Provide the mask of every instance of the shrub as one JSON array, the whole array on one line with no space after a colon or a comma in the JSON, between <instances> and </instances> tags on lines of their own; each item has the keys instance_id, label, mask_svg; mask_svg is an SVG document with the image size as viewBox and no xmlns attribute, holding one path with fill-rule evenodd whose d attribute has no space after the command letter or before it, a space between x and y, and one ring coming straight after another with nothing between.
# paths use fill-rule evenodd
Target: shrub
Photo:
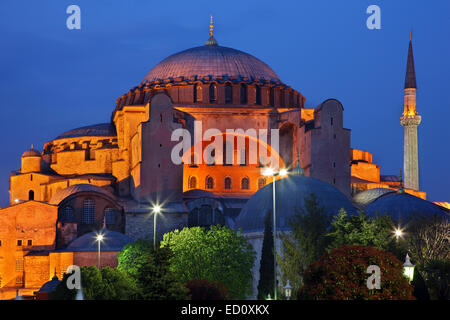
<instances>
[{"instance_id":1,"label":"shrub","mask_svg":"<svg viewBox=\"0 0 450 320\"><path fill-rule=\"evenodd\" d=\"M299 299L325 300L413 300L412 292L413 288L403 274L403 264L391 253L371 247L355 246L343 246L323 255L319 260L308 266L304 273L304 285L298 293ZM375 265L379 266L381 273L381 288L370 290L367 287L367 279L371 276L366 272L369 265Z\"/></svg>"},{"instance_id":2,"label":"shrub","mask_svg":"<svg viewBox=\"0 0 450 320\"><path fill-rule=\"evenodd\" d=\"M190 280L185 285L189 292L190 297L191 295L191 300L225 300L229 298L228 294L225 287L219 282L203 280Z\"/></svg>"}]
</instances>

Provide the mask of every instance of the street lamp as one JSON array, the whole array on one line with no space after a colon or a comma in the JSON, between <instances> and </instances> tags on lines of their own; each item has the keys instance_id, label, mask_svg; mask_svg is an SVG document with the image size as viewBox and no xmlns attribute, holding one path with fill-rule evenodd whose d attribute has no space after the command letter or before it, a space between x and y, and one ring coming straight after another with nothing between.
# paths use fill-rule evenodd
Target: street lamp
<instances>
[{"instance_id":1,"label":"street lamp","mask_svg":"<svg viewBox=\"0 0 450 320\"><path fill-rule=\"evenodd\" d=\"M393 232L396 238L397 241L398 239L403 237L404 233L403 234L403 229L399 229L401 228L399 227L395 229L394 230Z\"/></svg>"},{"instance_id":2,"label":"street lamp","mask_svg":"<svg viewBox=\"0 0 450 320\"><path fill-rule=\"evenodd\" d=\"M277 300L277 280L276 269L277 271L276 264L276 188L275 184L276 180L275 177L279 175L281 176L285 176L289 173L286 169L282 169L278 172L273 169L269 167L264 169L262 173L263 173L264 176L272 176L273 180L273 184L272 182L273 188L273 228L274 258L274 300Z\"/></svg>"},{"instance_id":3,"label":"street lamp","mask_svg":"<svg viewBox=\"0 0 450 320\"><path fill-rule=\"evenodd\" d=\"M408 254L407 254L405 259L405 263L403 265L404 270L403 272L405 276L409 279L409 283L410 282L413 280L414 272L414 268L415 266L410 262L410 258Z\"/></svg>"},{"instance_id":4,"label":"street lamp","mask_svg":"<svg viewBox=\"0 0 450 320\"><path fill-rule=\"evenodd\" d=\"M96 239L96 240L98 243L98 268L100 271L101 257L101 243L104 239L104 238L103 234L99 233L101 234L97 234Z\"/></svg>"},{"instance_id":5,"label":"street lamp","mask_svg":"<svg viewBox=\"0 0 450 320\"><path fill-rule=\"evenodd\" d=\"M289 300L290 300L292 292L292 287L291 287L288 279L285 288L284 286L285 291L285 295L288 301Z\"/></svg>"},{"instance_id":6,"label":"street lamp","mask_svg":"<svg viewBox=\"0 0 450 320\"><path fill-rule=\"evenodd\" d=\"M156 230L157 216L161 211L161 206L157 205L155 205L152 209L152 210L154 217L154 248L156 251Z\"/></svg>"}]
</instances>

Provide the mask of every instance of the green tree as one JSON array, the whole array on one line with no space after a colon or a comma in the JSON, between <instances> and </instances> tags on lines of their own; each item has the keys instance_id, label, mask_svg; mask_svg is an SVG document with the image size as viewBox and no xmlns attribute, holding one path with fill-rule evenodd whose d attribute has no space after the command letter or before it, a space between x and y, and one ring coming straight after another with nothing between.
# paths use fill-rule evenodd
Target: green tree
<instances>
[{"instance_id":1,"label":"green tree","mask_svg":"<svg viewBox=\"0 0 450 320\"><path fill-rule=\"evenodd\" d=\"M394 223L388 215L371 218L367 217L362 210L358 215L349 216L345 210L341 209L337 215L333 218L331 231L328 235L332 240L328 248L335 248L347 245L356 245L371 246L385 250L393 251L394 241L392 234Z\"/></svg>"},{"instance_id":2,"label":"green tree","mask_svg":"<svg viewBox=\"0 0 450 320\"><path fill-rule=\"evenodd\" d=\"M318 259L325 251L329 243L329 238L326 236L330 225L330 217L322 206L319 205L317 197L311 193L305 200L305 210L297 211L289 222L291 232L282 234L280 238L282 242L282 255L277 257L278 262L281 270L283 283L289 280L293 288L294 294L302 285L302 275L307 265Z\"/></svg>"},{"instance_id":3,"label":"green tree","mask_svg":"<svg viewBox=\"0 0 450 320\"><path fill-rule=\"evenodd\" d=\"M125 271L130 275L135 278L137 277L138 271L143 265L145 263L153 258L154 251L153 248L153 242L145 239L140 239L136 241L127 245L122 249L118 255L118 265L117 269Z\"/></svg>"},{"instance_id":4,"label":"green tree","mask_svg":"<svg viewBox=\"0 0 450 320\"><path fill-rule=\"evenodd\" d=\"M135 281L130 275L123 271L118 269L114 269L109 267L104 267L101 271L102 281L103 285L102 298L104 300L130 300L136 298L137 294L137 286Z\"/></svg>"},{"instance_id":5,"label":"green tree","mask_svg":"<svg viewBox=\"0 0 450 320\"><path fill-rule=\"evenodd\" d=\"M122 271L108 267L103 268L100 272L95 266L84 266L80 268L81 278L81 284L84 300L128 300L136 297L136 285L134 280L129 275ZM64 274L63 279L56 289L55 292L50 295L50 299L55 300L74 300L77 293L76 289L69 290L67 287L67 280L70 275Z\"/></svg>"},{"instance_id":6,"label":"green tree","mask_svg":"<svg viewBox=\"0 0 450 320\"><path fill-rule=\"evenodd\" d=\"M139 240L123 248L118 257L119 264L118 269L127 272L136 282L138 294L137 298L147 300L181 300L188 299L187 290L178 279L176 274L170 268L170 261L173 255L172 251L168 248L158 248L154 249L152 242L145 240Z\"/></svg>"},{"instance_id":7,"label":"green tree","mask_svg":"<svg viewBox=\"0 0 450 320\"><path fill-rule=\"evenodd\" d=\"M252 275L251 271L255 258L255 254L251 246L241 234L223 226L212 226L209 228L196 227L173 231L164 235L161 245L164 248L169 247L174 253L170 262L171 269L176 273L182 282L186 282L192 280L204 280L220 282L224 285L232 299L243 299L251 292L252 280Z\"/></svg>"},{"instance_id":8,"label":"green tree","mask_svg":"<svg viewBox=\"0 0 450 320\"><path fill-rule=\"evenodd\" d=\"M258 299L263 300L270 294L273 296L274 280L274 244L273 239L272 220L273 222L271 211L267 211L265 219L265 225L261 256L260 265L260 271L259 269L260 276L258 286Z\"/></svg>"},{"instance_id":9,"label":"green tree","mask_svg":"<svg viewBox=\"0 0 450 320\"><path fill-rule=\"evenodd\" d=\"M103 284L101 272L99 270L96 266L84 266L80 268L81 274L81 284L83 295L85 300L101 300L103 297L104 284Z\"/></svg>"}]
</instances>

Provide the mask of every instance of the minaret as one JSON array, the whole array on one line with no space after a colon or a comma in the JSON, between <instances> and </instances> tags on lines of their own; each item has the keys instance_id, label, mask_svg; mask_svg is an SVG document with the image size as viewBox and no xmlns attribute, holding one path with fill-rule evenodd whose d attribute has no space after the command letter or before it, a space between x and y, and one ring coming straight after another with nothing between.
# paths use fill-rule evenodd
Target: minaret
<instances>
[{"instance_id":1,"label":"minaret","mask_svg":"<svg viewBox=\"0 0 450 320\"><path fill-rule=\"evenodd\" d=\"M418 147L417 128L421 121L421 116L417 114L416 105L416 89L417 91L414 63L411 35L410 32L410 37L408 55L404 92L404 110L400 122L404 129L404 187L415 190L419 190L419 177L418 154Z\"/></svg>"}]
</instances>

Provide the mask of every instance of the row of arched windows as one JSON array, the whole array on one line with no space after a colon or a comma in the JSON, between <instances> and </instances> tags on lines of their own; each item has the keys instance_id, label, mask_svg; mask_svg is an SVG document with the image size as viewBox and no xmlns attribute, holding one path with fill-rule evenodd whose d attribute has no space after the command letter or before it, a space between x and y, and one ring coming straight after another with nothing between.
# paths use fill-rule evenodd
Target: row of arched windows
<instances>
[{"instance_id":1,"label":"row of arched windows","mask_svg":"<svg viewBox=\"0 0 450 320\"><path fill-rule=\"evenodd\" d=\"M95 201L92 199L85 199L83 202L82 216L81 221L82 224L94 224L95 220ZM116 209L110 207L104 208L104 217L106 225L112 225L116 223L117 213ZM63 208L62 213L61 220L64 222L75 222L75 216L73 207L68 205Z\"/></svg>"},{"instance_id":2,"label":"row of arched windows","mask_svg":"<svg viewBox=\"0 0 450 320\"><path fill-rule=\"evenodd\" d=\"M205 188L208 189L214 189L215 183L214 178L210 176L207 176L205 180ZM241 190L249 190L250 188L250 179L247 177L245 177L241 179L241 184L240 186ZM198 188L197 178L193 176L191 176L188 180L188 185L189 189L194 189ZM224 189L227 190L231 190L232 188L232 178L230 177L225 177L224 182ZM261 176L258 180L258 190L266 185L266 179L262 177Z\"/></svg>"},{"instance_id":3,"label":"row of arched windows","mask_svg":"<svg viewBox=\"0 0 450 320\"><path fill-rule=\"evenodd\" d=\"M193 88L193 97L194 103L199 102L203 102L203 89L201 85L195 84ZM231 104L233 100L233 87L231 83L226 83L225 88L225 104ZM209 103L213 103L217 102L217 86L214 82L209 85ZM247 94L247 85L241 83L240 88L240 103L245 105L248 101ZM257 85L256 93L257 97L256 98L256 105L261 103L260 95L260 90Z\"/></svg>"},{"instance_id":4,"label":"row of arched windows","mask_svg":"<svg viewBox=\"0 0 450 320\"><path fill-rule=\"evenodd\" d=\"M203 100L203 89L201 85L195 84L193 88L194 103L199 102L207 102ZM231 104L233 99L233 87L231 83L225 83L225 104ZM217 86L214 82L209 85L209 103L217 103ZM242 83L240 86L240 104L247 104L248 100L247 85ZM269 93L269 106L275 106L275 88L270 86ZM256 105L261 105L261 89L259 85L255 85L255 92L256 96L255 99ZM280 105L283 106L285 105L285 95L282 89L279 93ZM292 92L290 92L289 97L289 105L293 107L294 101L294 96Z\"/></svg>"}]
</instances>

